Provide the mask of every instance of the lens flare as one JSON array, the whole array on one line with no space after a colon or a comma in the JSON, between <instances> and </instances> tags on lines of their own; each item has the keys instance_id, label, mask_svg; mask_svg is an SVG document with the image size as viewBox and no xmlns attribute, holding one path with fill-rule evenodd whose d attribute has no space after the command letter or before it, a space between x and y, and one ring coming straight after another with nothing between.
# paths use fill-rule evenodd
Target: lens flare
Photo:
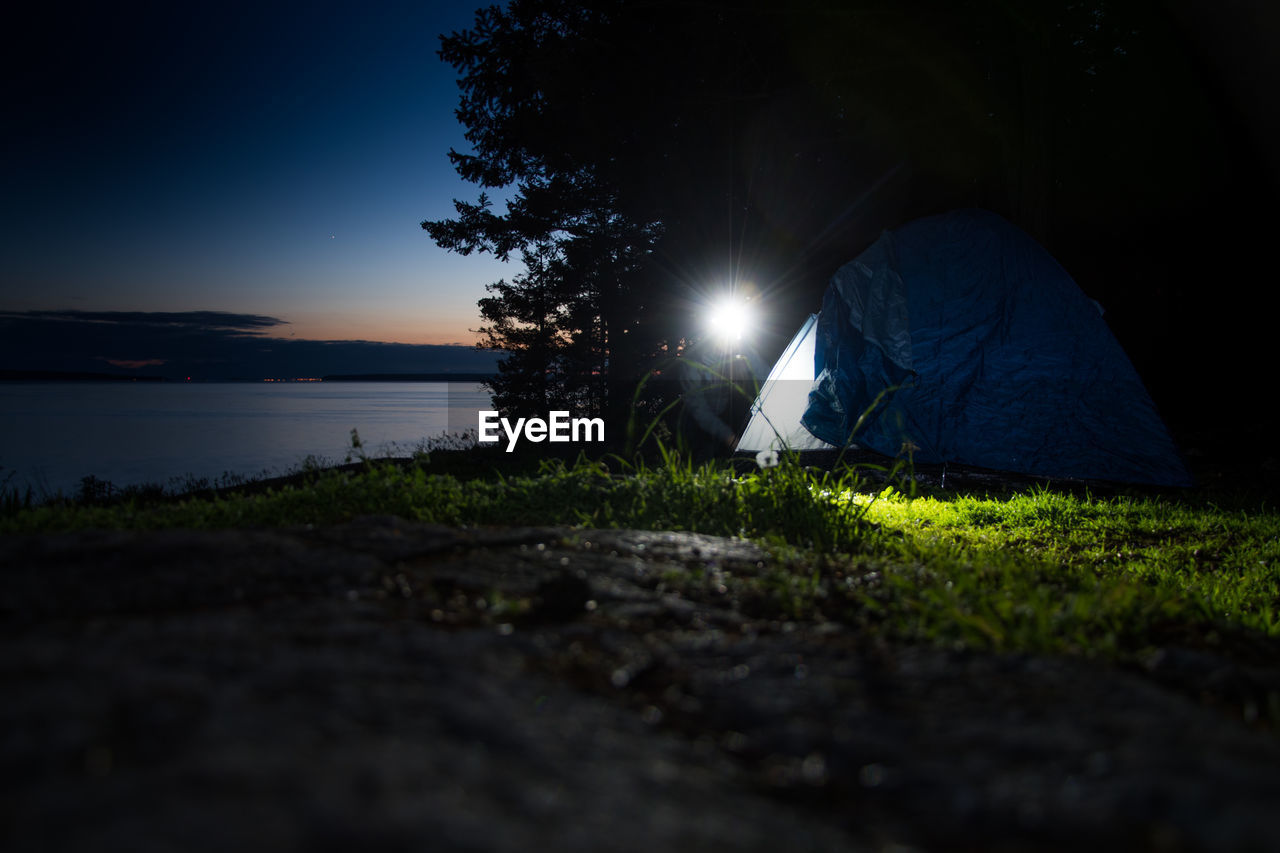
<instances>
[{"instance_id":1,"label":"lens flare","mask_svg":"<svg viewBox=\"0 0 1280 853\"><path fill-rule=\"evenodd\" d=\"M751 309L745 300L731 297L724 297L711 305L707 317L707 326L710 333L723 342L729 343L741 340L744 334L750 331L753 319Z\"/></svg>"}]
</instances>

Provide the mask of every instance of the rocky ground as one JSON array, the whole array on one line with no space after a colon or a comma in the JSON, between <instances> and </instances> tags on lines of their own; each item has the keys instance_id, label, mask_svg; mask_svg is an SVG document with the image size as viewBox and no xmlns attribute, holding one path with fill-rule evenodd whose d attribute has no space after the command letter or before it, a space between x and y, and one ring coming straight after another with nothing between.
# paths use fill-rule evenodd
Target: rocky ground
<instances>
[{"instance_id":1,"label":"rocky ground","mask_svg":"<svg viewBox=\"0 0 1280 853\"><path fill-rule=\"evenodd\" d=\"M1217 698L1238 689L1280 696L1280 661L1224 659L1172 645L1138 669L1072 660L887 646L839 625L769 621L736 593L733 580L769 572L771 556L748 543L686 534L535 529L459 530L372 517L334 529L208 532L96 532L0 539L0 846L9 851L60 850L908 850L1273 850L1280 840L1280 737Z\"/></svg>"}]
</instances>

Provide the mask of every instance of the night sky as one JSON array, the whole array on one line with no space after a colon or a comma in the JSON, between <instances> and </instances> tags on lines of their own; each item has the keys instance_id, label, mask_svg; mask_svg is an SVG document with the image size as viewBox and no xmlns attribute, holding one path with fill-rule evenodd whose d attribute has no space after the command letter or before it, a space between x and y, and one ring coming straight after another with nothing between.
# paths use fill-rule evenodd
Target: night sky
<instances>
[{"instance_id":1,"label":"night sky","mask_svg":"<svg viewBox=\"0 0 1280 853\"><path fill-rule=\"evenodd\" d=\"M26 343L41 329L74 332L88 318L99 328L124 321L114 339L135 342L123 350L98 352L99 363L147 360L144 312L224 312L235 317L213 327L220 336L243 321L242 331L296 340L359 340L413 344L474 343L483 285L515 272L486 256L456 257L434 246L419 222L451 215L453 197L471 198L476 190L458 179L447 157L450 147L467 147L453 113L458 96L453 70L437 59L438 35L472 25L476 1L389 3L167 3L62 7L7 25L3 52L6 125L0 159L0 323L25 327ZM0 368L32 368L35 352L19 359L11 333ZM180 327L191 334L205 326L209 315L192 315ZM388 369L378 358L352 369ZM420 358L410 369L433 369ZM253 317L282 321L254 325Z\"/></svg>"},{"instance_id":2,"label":"night sky","mask_svg":"<svg viewBox=\"0 0 1280 853\"><path fill-rule=\"evenodd\" d=\"M453 215L452 199L474 200L479 190L457 178L447 154L468 147L453 112L458 100L455 71L437 58L438 35L471 27L477 0L378 3L154 3L47 7L8 19L2 38L5 131L0 141L0 369L135 370L175 375L218 362L210 376L335 372L294 356L336 349L319 341L370 341L380 346L347 348L348 372L485 370L494 356L471 351L484 285L519 272L484 255L460 257L436 248L419 223ZM1159 400L1180 399L1199 412L1203 397L1246 391L1271 336L1254 270L1269 266L1278 222L1273 190L1280 184L1277 15L1250 1L1169 0L1167 6L1189 73L1154 73L1133 95L1145 104L1167 102L1166 121L1150 131L1151 108L1098 143L1099 163L1115 147L1109 193L1081 200L1070 223L1079 240L1050 248L1089 294L1107 305L1109 321ZM1138 177L1180 138L1221 138L1213 155ZM186 362L158 346L183 341ZM899 221L869 222L868 238ZM411 346L464 343L446 351Z\"/></svg>"}]
</instances>

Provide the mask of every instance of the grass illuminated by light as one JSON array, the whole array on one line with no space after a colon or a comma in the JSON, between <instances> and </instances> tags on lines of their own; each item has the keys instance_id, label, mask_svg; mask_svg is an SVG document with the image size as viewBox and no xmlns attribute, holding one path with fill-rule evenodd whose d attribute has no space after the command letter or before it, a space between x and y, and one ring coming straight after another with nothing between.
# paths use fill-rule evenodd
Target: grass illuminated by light
<instances>
[{"instance_id":1,"label":"grass illuminated by light","mask_svg":"<svg viewBox=\"0 0 1280 853\"><path fill-rule=\"evenodd\" d=\"M1037 490L999 497L944 493L912 498L880 486L870 490L854 474L808 470L789 460L777 467L743 474L723 465L693 466L670 455L662 464L630 466L617 461L546 464L536 473L506 477L460 477L431 474L430 463L405 467L370 462L363 470L318 472L307 482L261 492L108 505L54 505L18 510L0 520L0 533L86 528L234 527L340 523L365 514L395 514L411 520L459 525L553 525L687 530L757 540L777 556L762 572L727 575L717 605L736 602L759 618L842 624L868 638L1007 652L1035 652L1140 661L1167 643L1203 648L1248 647L1250 636L1280 640L1280 515L1263 509L1247 512L1154 497L1100 498ZM671 578L672 591L694 599L708 595L702 571Z\"/></svg>"}]
</instances>

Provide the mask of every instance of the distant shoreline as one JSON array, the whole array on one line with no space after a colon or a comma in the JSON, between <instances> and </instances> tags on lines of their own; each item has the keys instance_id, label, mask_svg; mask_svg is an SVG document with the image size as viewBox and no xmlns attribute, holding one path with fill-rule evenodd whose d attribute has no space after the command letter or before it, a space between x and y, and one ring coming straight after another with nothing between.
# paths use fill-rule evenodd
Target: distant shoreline
<instances>
[{"instance_id":1,"label":"distant shoreline","mask_svg":"<svg viewBox=\"0 0 1280 853\"><path fill-rule=\"evenodd\" d=\"M38 382L172 382L181 384L216 383L313 382L317 379L269 378L238 378L187 380L151 375L138 375L77 371L0 370L0 381ZM396 374L379 373L369 374L332 374L319 377L319 381L330 382L485 382L496 377L491 373L458 373L436 372Z\"/></svg>"},{"instance_id":2,"label":"distant shoreline","mask_svg":"<svg viewBox=\"0 0 1280 853\"><path fill-rule=\"evenodd\" d=\"M411 381L418 382L427 381L436 382L445 381L468 382L484 382L494 378L498 374L488 373L429 373L395 374L375 373L373 374L346 374L326 375L321 377L321 381L346 381L379 382Z\"/></svg>"},{"instance_id":3,"label":"distant shoreline","mask_svg":"<svg viewBox=\"0 0 1280 853\"><path fill-rule=\"evenodd\" d=\"M0 381L105 381L162 382L171 381L164 377L105 373L70 371L4 370L0 370Z\"/></svg>"}]
</instances>

